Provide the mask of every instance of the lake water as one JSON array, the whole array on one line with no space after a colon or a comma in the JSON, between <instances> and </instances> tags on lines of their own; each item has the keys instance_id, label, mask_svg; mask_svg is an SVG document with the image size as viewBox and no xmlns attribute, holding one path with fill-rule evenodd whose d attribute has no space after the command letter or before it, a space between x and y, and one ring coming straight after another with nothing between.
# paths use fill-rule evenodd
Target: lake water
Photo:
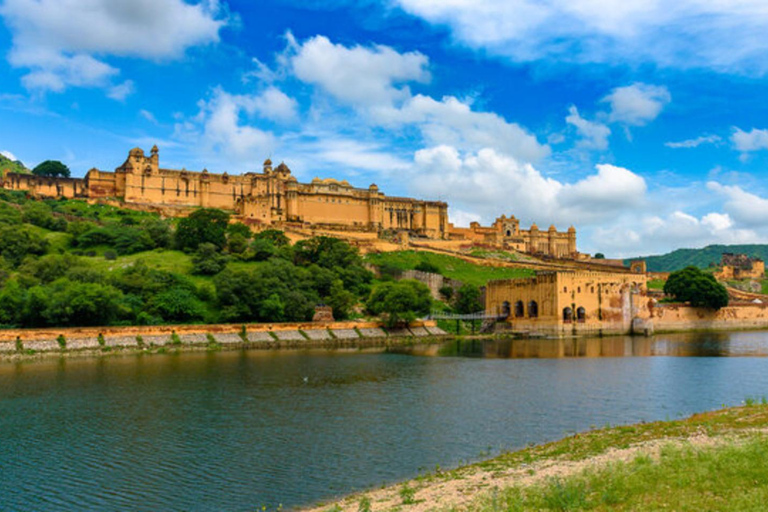
<instances>
[{"instance_id":1,"label":"lake water","mask_svg":"<svg viewBox=\"0 0 768 512\"><path fill-rule=\"evenodd\" d=\"M231 352L125 356L96 359L63 359L0 365L0 510L249 510L306 505L354 491L415 476L420 471L453 466L506 450L554 439L595 426L674 418L768 395L768 332L743 333L570 340L523 340L455 345L453 341L441 349L442 354L459 353L475 357L428 357L404 354L347 352Z\"/></svg>"}]
</instances>

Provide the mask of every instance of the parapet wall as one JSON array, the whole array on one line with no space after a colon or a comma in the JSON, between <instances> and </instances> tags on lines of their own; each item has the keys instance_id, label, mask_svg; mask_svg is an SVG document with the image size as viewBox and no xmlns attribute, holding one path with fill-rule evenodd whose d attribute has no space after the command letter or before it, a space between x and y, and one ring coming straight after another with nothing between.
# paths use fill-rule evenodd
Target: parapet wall
<instances>
[{"instance_id":1,"label":"parapet wall","mask_svg":"<svg viewBox=\"0 0 768 512\"><path fill-rule=\"evenodd\" d=\"M0 353L23 352L59 352L65 350L94 350L119 347L126 348L159 347L167 345L208 345L213 341L223 346L258 348L299 348L330 347L338 345L353 346L358 343L395 338L442 336L447 334L437 327L435 321L417 321L406 327L395 329L385 329L379 322L319 322L268 324L236 324L106 327L0 330ZM59 345L59 336L64 338L64 346Z\"/></svg>"},{"instance_id":2,"label":"parapet wall","mask_svg":"<svg viewBox=\"0 0 768 512\"><path fill-rule=\"evenodd\" d=\"M651 310L651 320L655 331L717 330L762 329L768 328L768 305L762 304L744 303L746 304L734 304L716 311L704 308L696 308L685 305L668 304L658 305Z\"/></svg>"}]
</instances>

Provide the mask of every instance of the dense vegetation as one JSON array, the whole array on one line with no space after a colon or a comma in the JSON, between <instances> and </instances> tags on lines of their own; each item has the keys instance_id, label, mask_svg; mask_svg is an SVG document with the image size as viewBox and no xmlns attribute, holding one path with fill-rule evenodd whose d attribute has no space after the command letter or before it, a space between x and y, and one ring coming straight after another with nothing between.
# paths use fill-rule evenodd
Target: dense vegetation
<instances>
[{"instance_id":1,"label":"dense vegetation","mask_svg":"<svg viewBox=\"0 0 768 512\"><path fill-rule=\"evenodd\" d=\"M388 275L376 279L357 250L342 240L324 237L313 238L292 244L282 231L269 230L254 234L245 224L231 223L227 212L202 208L184 219L165 220L155 214L92 204L77 200L30 200L24 193L0 190L0 327L28 327L96 325L142 325L167 323L279 321L310 321L317 304L332 306L336 320L365 315L381 316L391 325L408 321L429 312L433 305L428 288L419 282L394 282ZM451 299L458 308L477 306L478 287L469 285ZM423 263L423 270L442 271L439 265Z\"/></svg>"},{"instance_id":2,"label":"dense vegetation","mask_svg":"<svg viewBox=\"0 0 768 512\"><path fill-rule=\"evenodd\" d=\"M745 254L751 257L756 257L768 261L768 245L712 245L699 249L678 249L669 253L661 255L633 258L625 260L625 265L636 259L642 259L646 261L648 270L654 272L670 272L683 269L688 266L694 266L702 269L715 266L720 263L722 254L727 253Z\"/></svg>"},{"instance_id":3,"label":"dense vegetation","mask_svg":"<svg viewBox=\"0 0 768 512\"><path fill-rule=\"evenodd\" d=\"M671 273L664 286L664 293L682 302L689 302L692 306L705 307L713 309L719 309L728 305L728 293L724 286L718 283L712 274L706 273L693 266L689 266L684 269Z\"/></svg>"},{"instance_id":4,"label":"dense vegetation","mask_svg":"<svg viewBox=\"0 0 768 512\"><path fill-rule=\"evenodd\" d=\"M291 245L283 233L269 230L255 235L245 225L228 223L229 215L219 210L200 210L176 224L152 214L69 200L33 201L21 193L0 190L0 325L32 327L44 326L109 325L235 321L310 321L316 305L324 303L333 306L336 318L347 318L371 293L373 274L365 268L359 252L340 240L319 237Z\"/></svg>"},{"instance_id":5,"label":"dense vegetation","mask_svg":"<svg viewBox=\"0 0 768 512\"><path fill-rule=\"evenodd\" d=\"M1 154L0 155L0 174L4 175L8 172L23 173L31 173L22 162L17 160L16 161L12 160Z\"/></svg>"}]
</instances>

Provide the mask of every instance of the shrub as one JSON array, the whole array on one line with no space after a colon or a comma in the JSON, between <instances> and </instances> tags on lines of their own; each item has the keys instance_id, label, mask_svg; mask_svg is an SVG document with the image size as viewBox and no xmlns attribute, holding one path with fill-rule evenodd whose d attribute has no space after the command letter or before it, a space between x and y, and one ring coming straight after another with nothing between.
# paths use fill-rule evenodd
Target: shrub
<instances>
[{"instance_id":1,"label":"shrub","mask_svg":"<svg viewBox=\"0 0 768 512\"><path fill-rule=\"evenodd\" d=\"M424 260L416 265L415 270L421 271L423 272L440 274L440 269L434 264L428 261Z\"/></svg>"},{"instance_id":2,"label":"shrub","mask_svg":"<svg viewBox=\"0 0 768 512\"><path fill-rule=\"evenodd\" d=\"M444 285L439 289L439 293L442 298L446 301L450 301L453 296L454 292L454 288L448 285Z\"/></svg>"},{"instance_id":3,"label":"shrub","mask_svg":"<svg viewBox=\"0 0 768 512\"><path fill-rule=\"evenodd\" d=\"M117 259L117 254L114 250L108 250L104 252L104 258L109 261L113 261Z\"/></svg>"},{"instance_id":4,"label":"shrub","mask_svg":"<svg viewBox=\"0 0 768 512\"><path fill-rule=\"evenodd\" d=\"M384 282L374 287L366 304L368 311L375 315L381 315L385 318L387 326L392 327L398 324L408 323L414 320L419 316L429 313L431 306L431 296L429 288L424 284L414 280L405 280L397 282Z\"/></svg>"},{"instance_id":5,"label":"shrub","mask_svg":"<svg viewBox=\"0 0 768 512\"><path fill-rule=\"evenodd\" d=\"M100 347L104 347L105 345L105 339L102 333L99 333L97 339L98 343Z\"/></svg>"},{"instance_id":6,"label":"shrub","mask_svg":"<svg viewBox=\"0 0 768 512\"><path fill-rule=\"evenodd\" d=\"M65 336L62 334L60 334L57 338L56 340L58 344L61 349L66 349L66 344L67 344Z\"/></svg>"},{"instance_id":7,"label":"shrub","mask_svg":"<svg viewBox=\"0 0 768 512\"><path fill-rule=\"evenodd\" d=\"M15 350L18 352L23 352L24 349L22 340L17 336L16 340L15 341Z\"/></svg>"},{"instance_id":8,"label":"shrub","mask_svg":"<svg viewBox=\"0 0 768 512\"><path fill-rule=\"evenodd\" d=\"M173 345L181 345L182 342L179 336L174 329L171 334L170 339L170 343Z\"/></svg>"}]
</instances>

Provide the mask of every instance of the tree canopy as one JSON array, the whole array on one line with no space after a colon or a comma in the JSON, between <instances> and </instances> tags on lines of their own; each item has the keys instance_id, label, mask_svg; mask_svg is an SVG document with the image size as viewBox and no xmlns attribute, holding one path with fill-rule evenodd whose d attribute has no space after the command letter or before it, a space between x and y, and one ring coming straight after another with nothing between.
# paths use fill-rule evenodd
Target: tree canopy
<instances>
[{"instance_id":1,"label":"tree canopy","mask_svg":"<svg viewBox=\"0 0 768 512\"><path fill-rule=\"evenodd\" d=\"M399 324L408 323L414 320L419 316L429 313L432 301L429 288L422 283L414 280L403 280L401 281L391 281L383 282L374 287L366 304L368 311L373 314L384 316L387 326L391 327Z\"/></svg>"},{"instance_id":2,"label":"tree canopy","mask_svg":"<svg viewBox=\"0 0 768 512\"><path fill-rule=\"evenodd\" d=\"M179 223L175 234L177 247L182 250L189 251L195 251L200 244L207 243L213 244L221 250L226 244L226 234L229 221L229 214L222 210L211 208L203 208L195 211L187 217L183 218Z\"/></svg>"},{"instance_id":3,"label":"tree canopy","mask_svg":"<svg viewBox=\"0 0 768 512\"><path fill-rule=\"evenodd\" d=\"M71 173L68 167L60 161L50 160L46 160L35 167L32 171L32 173L38 176L53 177L62 177L69 178Z\"/></svg>"},{"instance_id":4,"label":"tree canopy","mask_svg":"<svg viewBox=\"0 0 768 512\"><path fill-rule=\"evenodd\" d=\"M664 286L664 292L682 302L689 302L692 306L719 309L728 305L728 293L724 286L717 282L712 274L708 274L693 266L689 266L681 270L671 273Z\"/></svg>"}]
</instances>

